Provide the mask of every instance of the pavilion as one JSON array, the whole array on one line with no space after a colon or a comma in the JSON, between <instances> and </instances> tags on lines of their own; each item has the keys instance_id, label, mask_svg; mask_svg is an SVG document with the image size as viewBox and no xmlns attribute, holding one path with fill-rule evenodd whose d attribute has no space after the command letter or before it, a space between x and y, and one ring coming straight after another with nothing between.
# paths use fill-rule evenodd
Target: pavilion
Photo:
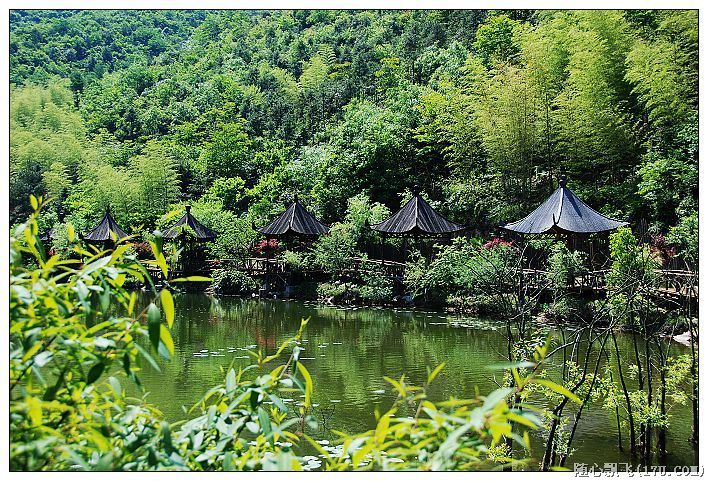
<instances>
[{"instance_id":1,"label":"pavilion","mask_svg":"<svg viewBox=\"0 0 708 481\"><path fill-rule=\"evenodd\" d=\"M293 202L281 215L271 222L263 227L255 229L259 232L269 238L275 238L277 239L287 237L310 238L325 234L329 232L330 228L318 220L299 202L297 194Z\"/></svg>"},{"instance_id":2,"label":"pavilion","mask_svg":"<svg viewBox=\"0 0 708 481\"><path fill-rule=\"evenodd\" d=\"M162 232L162 237L169 240L182 239L187 240L188 244L185 251L186 255L180 258L179 263L183 273L198 273L202 268L205 261L205 254L204 249L194 244L216 240L217 233L200 223L191 213L191 206L186 204L185 208L186 212L175 224Z\"/></svg>"},{"instance_id":3,"label":"pavilion","mask_svg":"<svg viewBox=\"0 0 708 481\"><path fill-rule=\"evenodd\" d=\"M538 207L523 219L513 222L501 225L502 228L522 234L590 234L610 231L628 225L628 223L608 217L596 211L587 205L568 188L566 177L562 176L558 188Z\"/></svg>"},{"instance_id":4,"label":"pavilion","mask_svg":"<svg viewBox=\"0 0 708 481\"><path fill-rule=\"evenodd\" d=\"M101 243L116 242L129 236L123 229L121 229L118 225L110 213L110 208L107 208L103 217L96 227L83 236L83 240L90 242Z\"/></svg>"},{"instance_id":5,"label":"pavilion","mask_svg":"<svg viewBox=\"0 0 708 481\"><path fill-rule=\"evenodd\" d=\"M199 241L212 241L217 237L217 233L200 223L191 213L191 206L187 205L185 208L186 212L184 216L181 217L179 221L172 226L162 232L162 236L167 239L174 239L183 234L188 227L193 233L193 237Z\"/></svg>"},{"instance_id":6,"label":"pavilion","mask_svg":"<svg viewBox=\"0 0 708 481\"><path fill-rule=\"evenodd\" d=\"M412 198L400 209L390 217L382 222L371 225L372 229L386 235L400 236L407 237L412 235L417 243L419 237L442 237L460 233L465 230L465 226L450 221L435 211L425 199L420 195L418 187L414 185ZM383 258L383 241L382 243L382 262Z\"/></svg>"},{"instance_id":7,"label":"pavilion","mask_svg":"<svg viewBox=\"0 0 708 481\"><path fill-rule=\"evenodd\" d=\"M559 182L559 187L540 205L533 211L521 220L500 225L504 229L524 236L531 235L554 235L558 237L564 237L569 248L588 252L591 264L604 263L603 259L595 260L596 243L590 239L590 235L606 233L629 224L626 222L611 218L596 211L586 204L573 192L567 186L567 178L563 175ZM602 246L606 239L596 239Z\"/></svg>"},{"instance_id":8,"label":"pavilion","mask_svg":"<svg viewBox=\"0 0 708 481\"><path fill-rule=\"evenodd\" d=\"M254 227L256 231L264 235L268 239L275 239L279 240L292 239L296 239L302 244L310 241L321 235L327 234L331 229L321 222L302 205L299 201L298 195L296 194L293 201L287 209L278 217L263 227L258 228ZM266 249L266 269L271 269L270 251ZM270 280L266 277L266 283L262 290L269 291ZM292 277L288 276L286 283L286 292L288 292L288 286L292 281Z\"/></svg>"}]
</instances>

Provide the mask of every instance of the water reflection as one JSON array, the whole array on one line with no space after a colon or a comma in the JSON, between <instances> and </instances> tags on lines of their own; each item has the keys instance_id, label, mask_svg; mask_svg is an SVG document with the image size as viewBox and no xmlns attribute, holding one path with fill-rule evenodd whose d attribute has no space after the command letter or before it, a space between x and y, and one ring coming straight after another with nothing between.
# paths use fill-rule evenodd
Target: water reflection
<instances>
[{"instance_id":1,"label":"water reflection","mask_svg":"<svg viewBox=\"0 0 708 481\"><path fill-rule=\"evenodd\" d=\"M317 438L331 438L330 429L352 433L365 431L375 426L374 412L387 410L395 396L383 376L398 378L403 374L414 384L423 385L427 376L427 370L445 361L447 365L430 391L433 399L442 400L451 397L468 397L494 390L501 380L501 373L488 367L505 360L506 342L503 326L498 322L481 319L462 319L436 312L388 309L324 307L313 303L252 300L222 297L218 299L198 294L175 295L176 319L173 328L175 355L171 361L161 361L161 374L146 366L142 379L151 399L172 422L185 418L183 406L191 407L208 388L223 381L223 372L231 365L236 367L250 364L245 350L257 345L269 354L274 353L279 344L297 330L302 318L311 318L304 335L302 359L315 379L313 402L321 425L318 432L308 433ZM577 436L576 451L569 461L589 463L625 462L627 458L616 450L616 426L612 417L599 406L591 406L583 415ZM693 452L687 440L690 434L690 410L681 406L673 415L668 447L671 452L669 464L694 465ZM628 354L631 349L628 338L619 336L620 349ZM534 455L541 456L541 436L536 436ZM685 353L684 347L674 344L672 354ZM292 399L287 402L294 407L301 399ZM563 360L558 358L555 363L559 369Z\"/></svg>"}]
</instances>

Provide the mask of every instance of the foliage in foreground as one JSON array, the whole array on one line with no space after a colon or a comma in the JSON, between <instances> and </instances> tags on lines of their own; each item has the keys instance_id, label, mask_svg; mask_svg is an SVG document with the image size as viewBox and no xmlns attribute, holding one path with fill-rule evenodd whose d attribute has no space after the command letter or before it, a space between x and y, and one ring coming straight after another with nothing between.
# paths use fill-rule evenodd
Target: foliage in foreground
<instances>
[{"instance_id":1,"label":"foliage in foreground","mask_svg":"<svg viewBox=\"0 0 708 481\"><path fill-rule=\"evenodd\" d=\"M69 231L74 253L83 261L46 257L37 233L38 200L32 199L37 210L11 237L10 461L12 470L152 470L156 469L225 470L296 469L318 467L299 454L304 438L318 447L304 432L316 422L310 414L314 381L300 358L299 340L307 320L293 337L284 341L274 355L252 352L255 364L241 370L228 369L223 385L213 387L189 413L198 412L192 419L170 425L150 402L126 395L128 382L140 385L140 370L147 363L159 370L153 354L169 358L174 350L170 330L174 317L174 307L169 285L159 292L151 285L144 265L127 253L129 244L120 245L115 251L86 250ZM445 365L432 370L424 387L409 386L403 376L398 380L388 379L400 395L390 410L378 419L376 430L351 436L338 433L343 448L335 456L322 452L327 469L468 469L489 465L491 459L504 463L517 463L501 445L516 444L525 452L530 446L524 430L537 428L539 421L530 409L509 408L508 398L520 395L534 380L533 374L544 359L540 349L525 377L515 372L516 386L500 388L485 397L434 403L427 399L426 389ZM136 310L136 295L123 287L129 274L150 285L154 299L144 310ZM294 391L304 394L304 401L297 411L287 407L279 395ZM157 266L166 266L159 244L152 244ZM415 416L395 417L404 406L415 408ZM39 265L35 270L23 266L29 257ZM277 363L285 351L291 352L285 363Z\"/></svg>"}]
</instances>

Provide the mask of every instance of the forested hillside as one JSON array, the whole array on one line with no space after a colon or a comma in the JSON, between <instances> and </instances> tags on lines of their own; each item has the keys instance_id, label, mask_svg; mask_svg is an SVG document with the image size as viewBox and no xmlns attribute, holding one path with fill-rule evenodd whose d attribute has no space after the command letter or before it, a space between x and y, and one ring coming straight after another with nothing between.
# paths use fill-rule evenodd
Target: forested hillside
<instances>
[{"instance_id":1,"label":"forested hillside","mask_svg":"<svg viewBox=\"0 0 708 481\"><path fill-rule=\"evenodd\" d=\"M344 218L348 200L361 193L391 209L399 206L415 183L444 215L482 231L525 214L553 190L561 171L568 173L570 187L598 211L636 222L643 219L680 243L697 236L698 152L698 19L696 11L206 11L12 11L11 16L11 222L21 222L29 212L29 193L53 197L48 223L72 222L80 231L92 226L108 205L126 230L147 233L172 221L188 201L205 224L223 233L216 255L235 253L254 235L250 225L270 219L295 194L327 223Z\"/></svg>"}]
</instances>

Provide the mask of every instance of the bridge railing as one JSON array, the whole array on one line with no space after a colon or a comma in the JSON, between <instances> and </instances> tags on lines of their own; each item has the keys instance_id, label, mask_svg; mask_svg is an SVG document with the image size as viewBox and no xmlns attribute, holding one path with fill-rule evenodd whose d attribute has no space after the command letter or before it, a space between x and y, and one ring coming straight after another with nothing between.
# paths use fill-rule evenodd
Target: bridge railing
<instances>
[{"instance_id":1,"label":"bridge railing","mask_svg":"<svg viewBox=\"0 0 708 481\"><path fill-rule=\"evenodd\" d=\"M229 258L207 261L203 274L208 275L209 271L220 266L226 266L238 269L252 275L269 274L284 274L289 272L289 268L282 258L271 258L246 257L242 258ZM698 273L694 271L660 269L655 271L658 276L657 289L668 295L698 298ZM355 273L377 272L389 277L401 280L405 273L405 264L399 262L355 257L350 259L352 265L346 272ZM606 289L606 280L609 269L589 270L580 272L567 287L599 291ZM523 269L524 282L541 288L548 287L549 271L535 269ZM153 278L162 278L161 273L158 268L152 267L148 269ZM178 271L170 271L170 278L181 275Z\"/></svg>"},{"instance_id":2,"label":"bridge railing","mask_svg":"<svg viewBox=\"0 0 708 481\"><path fill-rule=\"evenodd\" d=\"M209 265L214 268L225 266L241 270L248 273L285 273L287 269L284 260L276 258L266 258L244 257L242 258L227 258L208 261Z\"/></svg>"},{"instance_id":3,"label":"bridge railing","mask_svg":"<svg viewBox=\"0 0 708 481\"><path fill-rule=\"evenodd\" d=\"M658 269L654 271L657 275L657 282L656 289L670 294L674 294L678 296L686 296L691 295L697 298L698 292L698 273L693 271ZM604 290L606 286L607 275L610 269L600 269L602 270L583 271L569 282L568 288L575 288L597 290ZM543 287L548 284L549 272L536 269L524 269L523 274L524 282L539 287Z\"/></svg>"}]
</instances>

